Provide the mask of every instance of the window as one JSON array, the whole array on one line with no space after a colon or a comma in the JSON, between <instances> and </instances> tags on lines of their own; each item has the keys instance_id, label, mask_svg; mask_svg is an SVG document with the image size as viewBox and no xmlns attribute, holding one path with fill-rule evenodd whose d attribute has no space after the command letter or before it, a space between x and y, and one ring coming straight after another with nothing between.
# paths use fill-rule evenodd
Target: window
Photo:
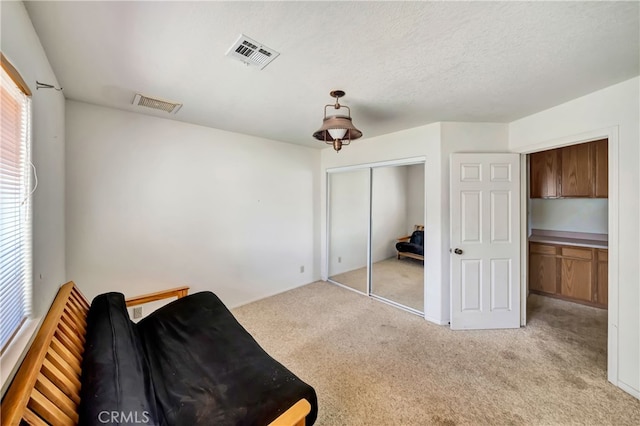
<instances>
[{"instance_id":1,"label":"window","mask_svg":"<svg viewBox=\"0 0 640 426\"><path fill-rule=\"evenodd\" d=\"M1 114L0 127L0 347L2 352L30 313L32 279L31 262L31 212L30 197L31 193L30 152L30 91L13 66L1 55L2 68L1 72L0 101Z\"/></svg>"}]
</instances>

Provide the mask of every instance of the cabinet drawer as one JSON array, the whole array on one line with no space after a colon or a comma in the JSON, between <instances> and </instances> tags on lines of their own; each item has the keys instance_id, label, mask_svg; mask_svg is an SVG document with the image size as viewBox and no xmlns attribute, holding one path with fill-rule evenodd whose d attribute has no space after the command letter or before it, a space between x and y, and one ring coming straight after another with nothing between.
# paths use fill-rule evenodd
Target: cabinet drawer
<instances>
[{"instance_id":1,"label":"cabinet drawer","mask_svg":"<svg viewBox=\"0 0 640 426\"><path fill-rule=\"evenodd\" d=\"M598 251L598 260L602 262L608 262L608 250L605 250L601 249L599 250Z\"/></svg>"},{"instance_id":2,"label":"cabinet drawer","mask_svg":"<svg viewBox=\"0 0 640 426\"><path fill-rule=\"evenodd\" d=\"M562 256L577 258L581 259L590 260L593 258L592 249L588 249L569 247L562 247Z\"/></svg>"},{"instance_id":3,"label":"cabinet drawer","mask_svg":"<svg viewBox=\"0 0 640 426\"><path fill-rule=\"evenodd\" d=\"M553 255L557 254L557 247L555 246L543 244L535 243L530 243L530 252L532 253L547 254Z\"/></svg>"}]
</instances>

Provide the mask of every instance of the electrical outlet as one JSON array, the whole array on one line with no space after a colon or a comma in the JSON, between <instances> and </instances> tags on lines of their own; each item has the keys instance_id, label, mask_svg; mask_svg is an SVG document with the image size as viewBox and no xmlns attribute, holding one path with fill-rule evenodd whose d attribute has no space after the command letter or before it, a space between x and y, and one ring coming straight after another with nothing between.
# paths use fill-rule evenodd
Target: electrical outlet
<instances>
[{"instance_id":1,"label":"electrical outlet","mask_svg":"<svg viewBox=\"0 0 640 426\"><path fill-rule=\"evenodd\" d=\"M142 306L138 306L140 307L134 307L133 310L133 318L136 319L141 318L143 313L142 312Z\"/></svg>"},{"instance_id":2,"label":"electrical outlet","mask_svg":"<svg viewBox=\"0 0 640 426\"><path fill-rule=\"evenodd\" d=\"M338 263L341 263L342 259L339 255L338 259Z\"/></svg>"},{"instance_id":3,"label":"electrical outlet","mask_svg":"<svg viewBox=\"0 0 640 426\"><path fill-rule=\"evenodd\" d=\"M304 268L305 270L304 266L300 266L300 273L304 273Z\"/></svg>"}]
</instances>

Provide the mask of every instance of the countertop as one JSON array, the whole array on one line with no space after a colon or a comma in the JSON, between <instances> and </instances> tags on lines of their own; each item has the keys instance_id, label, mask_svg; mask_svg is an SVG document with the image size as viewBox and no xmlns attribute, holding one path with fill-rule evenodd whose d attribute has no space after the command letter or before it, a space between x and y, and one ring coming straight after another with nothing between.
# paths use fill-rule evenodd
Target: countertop
<instances>
[{"instance_id":1,"label":"countertop","mask_svg":"<svg viewBox=\"0 0 640 426\"><path fill-rule=\"evenodd\" d=\"M604 249L608 249L608 234L582 233L561 231L541 230L533 229L531 234L528 239L529 242L557 244L572 246Z\"/></svg>"}]
</instances>

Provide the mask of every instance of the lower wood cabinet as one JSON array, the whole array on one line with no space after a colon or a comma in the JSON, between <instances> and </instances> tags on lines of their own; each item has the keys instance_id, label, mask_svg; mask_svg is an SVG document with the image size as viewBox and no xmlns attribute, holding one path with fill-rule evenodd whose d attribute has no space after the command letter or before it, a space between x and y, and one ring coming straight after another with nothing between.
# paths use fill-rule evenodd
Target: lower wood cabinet
<instances>
[{"instance_id":1,"label":"lower wood cabinet","mask_svg":"<svg viewBox=\"0 0 640 426\"><path fill-rule=\"evenodd\" d=\"M592 301L593 297L593 275L592 271L593 267L593 262L589 261L567 258L561 258L561 272L560 285L561 289L560 294L569 298L585 301Z\"/></svg>"},{"instance_id":2,"label":"lower wood cabinet","mask_svg":"<svg viewBox=\"0 0 640 426\"><path fill-rule=\"evenodd\" d=\"M529 266L529 287L530 291L554 296L606 308L608 288L607 278L608 274L608 263L607 250L550 244L530 243Z\"/></svg>"},{"instance_id":3,"label":"lower wood cabinet","mask_svg":"<svg viewBox=\"0 0 640 426\"><path fill-rule=\"evenodd\" d=\"M537 249L540 251L540 247L549 247L547 246L536 245L530 244L529 281L529 287L531 289L554 294L557 292L557 285L556 281L557 277L557 261L555 251L555 247L551 247L553 253L545 253L535 252L532 250Z\"/></svg>"},{"instance_id":4,"label":"lower wood cabinet","mask_svg":"<svg viewBox=\"0 0 640 426\"><path fill-rule=\"evenodd\" d=\"M596 295L596 299L597 303L606 306L608 303L608 250L601 250L597 250L598 255L597 272L597 281L598 285Z\"/></svg>"}]
</instances>

